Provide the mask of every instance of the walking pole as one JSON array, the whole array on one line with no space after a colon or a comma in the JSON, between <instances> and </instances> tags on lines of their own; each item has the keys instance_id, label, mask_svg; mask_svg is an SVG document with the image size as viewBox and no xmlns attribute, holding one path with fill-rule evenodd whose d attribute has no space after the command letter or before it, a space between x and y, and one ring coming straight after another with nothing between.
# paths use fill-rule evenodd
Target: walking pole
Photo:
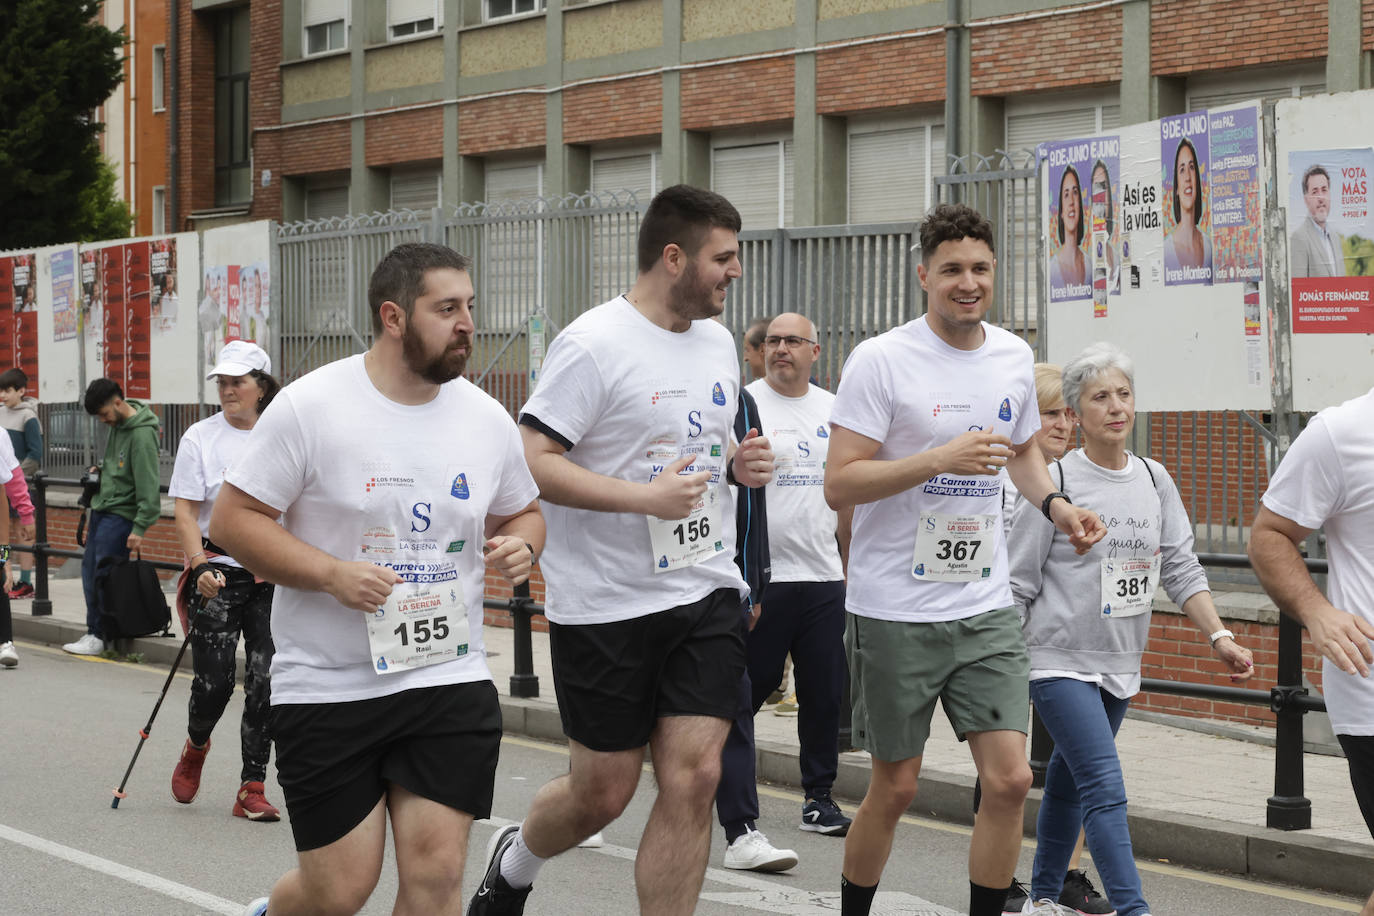
<instances>
[{"instance_id":1,"label":"walking pole","mask_svg":"<svg viewBox=\"0 0 1374 916\"><path fill-rule=\"evenodd\" d=\"M195 617L199 609L201 597L198 591L193 594L192 602L188 616L188 625L186 635L168 674L147 723L139 732L139 741L119 786L113 790L112 808L117 809L121 799L126 797L125 787L143 746L151 732L152 726L170 686L172 680L181 662L191 638Z\"/></svg>"}]
</instances>

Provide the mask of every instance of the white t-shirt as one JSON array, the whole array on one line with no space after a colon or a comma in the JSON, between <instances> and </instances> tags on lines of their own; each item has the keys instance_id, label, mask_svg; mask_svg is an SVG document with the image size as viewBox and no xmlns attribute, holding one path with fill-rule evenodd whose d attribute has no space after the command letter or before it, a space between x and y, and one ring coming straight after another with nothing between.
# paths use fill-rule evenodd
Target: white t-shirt
<instances>
[{"instance_id":1,"label":"white t-shirt","mask_svg":"<svg viewBox=\"0 0 1374 916\"><path fill-rule=\"evenodd\" d=\"M831 414L831 423L880 442L875 460L896 460L940 446L971 429L990 430L1007 436L1014 444L1025 444L1041 426L1033 379L1033 354L1026 342L1004 330L984 322L985 341L979 349L964 351L946 344L929 328L924 316L859 344L845 363ZM919 486L855 509L848 570L846 609L862 617L911 622L932 622L964 619L992 609L1012 606L1001 505L1002 483L997 474L962 477L942 473ZM994 543L976 581L921 581L914 573L918 528L941 524L934 516L992 518L985 530Z\"/></svg>"},{"instance_id":2,"label":"white t-shirt","mask_svg":"<svg viewBox=\"0 0 1374 916\"><path fill-rule=\"evenodd\" d=\"M651 541L650 526L657 521L638 514L605 512L541 503L548 532L540 562L547 583L546 616L558 624L592 624L629 619L691 603L722 587L737 588L742 598L749 592L734 562L735 528L725 464L738 397L739 364L730 332L714 320L698 320L686 332L674 333L651 322L622 296L583 313L554 339L545 358L535 392L521 410L521 422L544 433L567 448L566 457L575 464L607 477L646 483L679 457L690 453L699 457L686 471L712 470L711 484L721 509L710 545L720 549L696 564L657 573L661 557Z\"/></svg>"},{"instance_id":3,"label":"white t-shirt","mask_svg":"<svg viewBox=\"0 0 1374 916\"><path fill-rule=\"evenodd\" d=\"M273 600L272 627L276 651L272 664L272 704L338 702L383 696L414 688L490 679L482 639L485 522L489 516L514 515L538 496L525 462L517 429L500 404L462 378L442 386L437 397L424 405L402 405L382 396L368 377L361 354L328 364L283 389L259 420L240 459L224 479L253 497L283 511L282 524L294 536L341 560L369 559L422 581L454 581L466 606L469 635L467 654L446 662L380 675L374 671L365 615L344 607L326 593L277 586Z\"/></svg>"},{"instance_id":4,"label":"white t-shirt","mask_svg":"<svg viewBox=\"0 0 1374 916\"><path fill-rule=\"evenodd\" d=\"M773 481L767 485L767 509L772 582L830 582L844 579L836 538L837 515L825 502L823 487L829 437L829 416L835 395L813 384L802 397L787 397L777 392L764 378L745 386L756 399L764 428L760 430L769 440L774 455L775 469Z\"/></svg>"},{"instance_id":5,"label":"white t-shirt","mask_svg":"<svg viewBox=\"0 0 1374 916\"><path fill-rule=\"evenodd\" d=\"M202 538L209 538L209 523L214 503L228 469L234 465L246 447L251 430L233 428L222 412L193 424L184 434L179 445L168 492L171 497L200 502L197 521ZM222 565L241 566L231 556L219 556L214 562Z\"/></svg>"},{"instance_id":6,"label":"white t-shirt","mask_svg":"<svg viewBox=\"0 0 1374 916\"><path fill-rule=\"evenodd\" d=\"M1374 390L1364 395L1320 412L1293 443L1274 475L1261 502L1272 511L1308 529L1325 528L1329 561L1328 596L1334 606L1374 623ZM1358 736L1374 735L1374 678L1352 677L1324 658L1323 691L1334 732Z\"/></svg>"}]
</instances>

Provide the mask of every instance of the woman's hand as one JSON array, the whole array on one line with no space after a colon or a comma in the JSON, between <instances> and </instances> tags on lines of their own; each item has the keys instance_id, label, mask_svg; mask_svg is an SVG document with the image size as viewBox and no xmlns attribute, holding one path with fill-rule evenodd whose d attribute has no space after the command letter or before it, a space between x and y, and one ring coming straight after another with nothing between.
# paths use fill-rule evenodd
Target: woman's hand
<instances>
[{"instance_id":1,"label":"woman's hand","mask_svg":"<svg viewBox=\"0 0 1374 916\"><path fill-rule=\"evenodd\" d=\"M1230 676L1232 681L1237 682L1249 679L1254 674L1252 654L1250 650L1239 645L1231 636L1221 636L1212 647L1214 652L1222 662L1229 666L1233 672Z\"/></svg>"}]
</instances>

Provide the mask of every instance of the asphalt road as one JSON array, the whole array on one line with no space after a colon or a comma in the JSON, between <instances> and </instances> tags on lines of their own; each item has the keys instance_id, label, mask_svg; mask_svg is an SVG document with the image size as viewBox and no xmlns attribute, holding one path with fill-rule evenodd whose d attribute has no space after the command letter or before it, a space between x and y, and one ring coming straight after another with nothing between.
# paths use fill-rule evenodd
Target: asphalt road
<instances>
[{"instance_id":1,"label":"asphalt road","mask_svg":"<svg viewBox=\"0 0 1374 916\"><path fill-rule=\"evenodd\" d=\"M0 914L237 914L295 861L288 824L258 824L229 816L238 777L238 694L217 731L198 800L187 807L172 801L168 781L184 738L189 679L183 671L175 678L118 809L111 809L112 789L118 784L162 685L166 669L72 658L57 649L20 643L21 665L0 677ZM788 875L764 875L723 870L724 839L717 833L697 913L825 914L838 912L838 877L843 841L797 830L802 800L795 791L761 787L763 815L759 825L776 844L797 849L802 863ZM654 795L649 773L626 814L606 830L604 848L573 850L546 866L526 909L531 916L617 916L636 912L632 884L633 855ZM967 901L968 828L909 817L901 825L873 914L961 914ZM1141 861L1146 893L1157 916L1268 916L1322 916L1359 911L1359 901ZM475 886L492 826L520 819L537 787L567 769L565 748L512 736L504 741L492 821L475 825L465 875L467 893ZM389 863L365 913L389 913L395 892L394 865ZM1033 844L1025 843L1018 874L1028 877ZM281 796L269 772L268 798L281 805Z\"/></svg>"}]
</instances>

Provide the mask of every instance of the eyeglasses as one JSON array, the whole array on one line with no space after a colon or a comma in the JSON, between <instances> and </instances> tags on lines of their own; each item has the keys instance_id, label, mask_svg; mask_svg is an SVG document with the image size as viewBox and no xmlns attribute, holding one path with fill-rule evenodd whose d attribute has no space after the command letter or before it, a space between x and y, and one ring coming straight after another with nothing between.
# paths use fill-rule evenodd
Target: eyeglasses
<instances>
[{"instance_id":1,"label":"eyeglasses","mask_svg":"<svg viewBox=\"0 0 1374 916\"><path fill-rule=\"evenodd\" d=\"M806 338L794 335L784 336L773 336L771 335L764 338L763 342L766 347L771 348L776 348L784 344L789 348L799 347L803 344L815 344L816 341Z\"/></svg>"}]
</instances>

